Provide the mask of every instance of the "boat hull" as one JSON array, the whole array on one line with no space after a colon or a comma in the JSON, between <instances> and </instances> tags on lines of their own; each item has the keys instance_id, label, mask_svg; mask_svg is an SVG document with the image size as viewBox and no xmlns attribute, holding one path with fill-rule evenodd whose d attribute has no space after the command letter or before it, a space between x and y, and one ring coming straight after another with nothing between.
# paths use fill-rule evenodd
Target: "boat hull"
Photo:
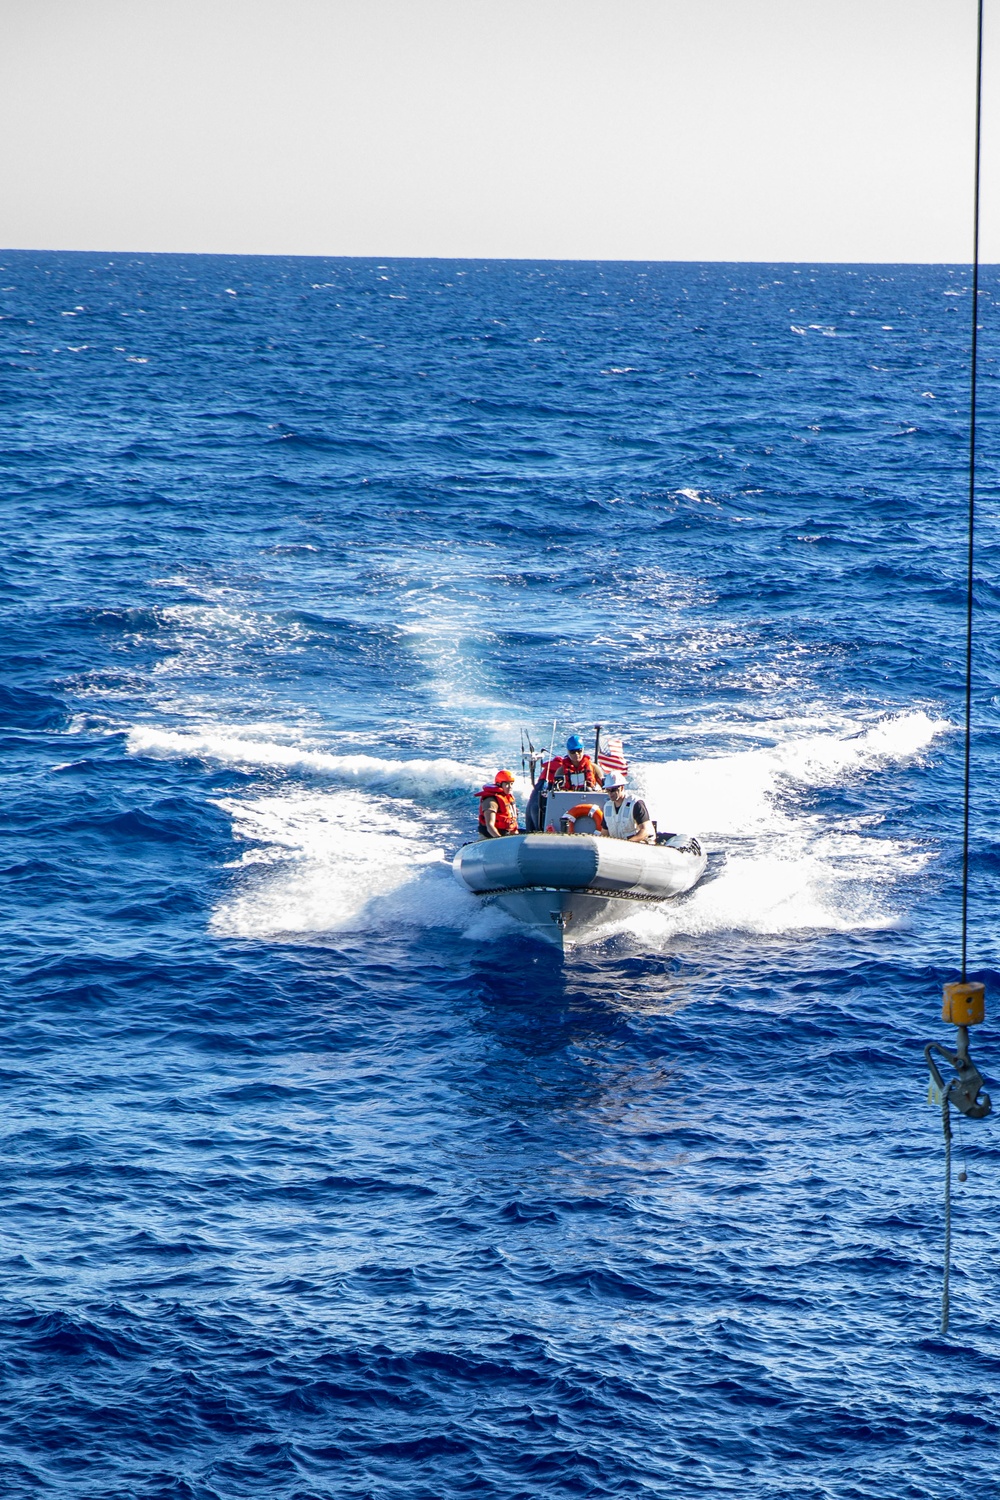
<instances>
[{"instance_id":1,"label":"boat hull","mask_svg":"<svg viewBox=\"0 0 1000 1500\"><path fill-rule=\"evenodd\" d=\"M497 893L487 899L518 920L536 936L563 949L594 937L598 930L629 915L638 904L634 898L608 896L591 892L536 888Z\"/></svg>"},{"instance_id":2,"label":"boat hull","mask_svg":"<svg viewBox=\"0 0 1000 1500\"><path fill-rule=\"evenodd\" d=\"M582 940L600 927L628 915L637 903L657 903L691 889L703 875L707 861L697 841L678 834L668 844L645 845L587 835L530 834L470 843L458 851L452 864L457 879L467 890L493 901L544 939L562 946Z\"/></svg>"}]
</instances>

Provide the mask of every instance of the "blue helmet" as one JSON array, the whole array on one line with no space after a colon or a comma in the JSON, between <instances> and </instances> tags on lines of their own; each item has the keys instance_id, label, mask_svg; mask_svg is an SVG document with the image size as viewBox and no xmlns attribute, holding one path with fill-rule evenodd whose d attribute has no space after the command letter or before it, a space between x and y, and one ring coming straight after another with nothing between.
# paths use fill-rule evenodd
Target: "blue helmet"
<instances>
[{"instance_id":1,"label":"blue helmet","mask_svg":"<svg viewBox=\"0 0 1000 1500\"><path fill-rule=\"evenodd\" d=\"M572 734L567 741L567 751L572 751L577 750L582 751L584 747L584 743L581 737L576 734Z\"/></svg>"}]
</instances>

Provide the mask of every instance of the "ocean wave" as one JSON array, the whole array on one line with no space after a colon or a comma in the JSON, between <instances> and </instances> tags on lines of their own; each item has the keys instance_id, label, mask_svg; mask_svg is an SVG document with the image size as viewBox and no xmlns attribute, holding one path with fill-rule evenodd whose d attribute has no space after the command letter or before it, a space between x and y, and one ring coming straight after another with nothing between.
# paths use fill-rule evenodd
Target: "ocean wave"
<instances>
[{"instance_id":1,"label":"ocean wave","mask_svg":"<svg viewBox=\"0 0 1000 1500\"><path fill-rule=\"evenodd\" d=\"M447 758L427 759L400 759L359 754L335 754L327 751L255 737L233 726L220 726L181 731L136 726L126 731L129 754L165 758L196 758L243 770L255 770L276 768L332 777L369 786L391 786L403 793L467 790L483 783L490 770Z\"/></svg>"},{"instance_id":2,"label":"ocean wave","mask_svg":"<svg viewBox=\"0 0 1000 1500\"><path fill-rule=\"evenodd\" d=\"M438 821L407 798L373 798L358 791L318 793L290 792L281 795L218 799L216 805L231 817L235 841L248 845L234 866L243 873L236 889L223 899L212 916L212 929L220 935L259 939L279 935L330 934L361 925L458 925L475 910L475 902L457 887L446 860Z\"/></svg>"},{"instance_id":3,"label":"ocean wave","mask_svg":"<svg viewBox=\"0 0 1000 1500\"><path fill-rule=\"evenodd\" d=\"M996 1131L963 1120L954 1192L953 1340L940 1340L941 1113L926 1109L922 1042L945 1038L938 997L959 959L962 743L959 731L964 515L955 498L963 321L941 289L969 287L962 268L430 262L4 252L0 307L32 322L0 322L17 431L1 583L6 690L3 770L4 1220L2 1495L152 1496L617 1497L676 1495L937 1497L994 1493L998 1301L994 1247ZM446 857L475 832L477 784L511 755L522 721L547 748L554 714L562 729L613 723L660 825L701 832L711 852L707 879L683 898L638 910L565 956L457 885ZM991 590L977 583L969 972L998 988ZM86 362L50 353L70 332L91 345ZM995 1029L973 1036L978 1061L996 1071ZM978 575L988 577L992 522L985 506Z\"/></svg>"},{"instance_id":4,"label":"ocean wave","mask_svg":"<svg viewBox=\"0 0 1000 1500\"><path fill-rule=\"evenodd\" d=\"M656 812L673 827L698 831L714 839L786 830L795 818L789 796L803 789L849 785L856 777L918 758L941 736L953 729L950 721L931 717L925 710L915 710L882 718L873 724L845 726L806 735L794 734L770 746L738 751L732 754L635 766L633 781L648 796Z\"/></svg>"},{"instance_id":5,"label":"ocean wave","mask_svg":"<svg viewBox=\"0 0 1000 1500\"><path fill-rule=\"evenodd\" d=\"M633 767L633 784L647 796L662 827L696 832L717 852L715 876L689 895L613 922L653 949L680 938L734 930L760 935L809 930L870 931L892 928L901 921L892 899L898 883L922 871L934 853L920 843L881 835L869 820L850 819L800 806L796 790L849 783L852 778L920 755L950 725L917 710L862 727L794 736L773 747ZM475 903L449 881L445 852L475 833L472 795L463 820L451 798L445 812L435 798L442 792L471 792L479 778L472 767L455 761L400 761L360 755L340 756L271 741L242 739L228 731L197 735L170 731L132 730L128 747L135 753L195 755L249 768L278 766L294 775L303 771L366 786L366 790L312 792L290 785L283 793L219 799L217 805L231 818L235 840L247 846L233 865L242 872L240 888L224 897L212 917L213 931L231 936L315 935L384 924L460 927L474 936L518 925L495 913L477 919Z\"/></svg>"}]
</instances>

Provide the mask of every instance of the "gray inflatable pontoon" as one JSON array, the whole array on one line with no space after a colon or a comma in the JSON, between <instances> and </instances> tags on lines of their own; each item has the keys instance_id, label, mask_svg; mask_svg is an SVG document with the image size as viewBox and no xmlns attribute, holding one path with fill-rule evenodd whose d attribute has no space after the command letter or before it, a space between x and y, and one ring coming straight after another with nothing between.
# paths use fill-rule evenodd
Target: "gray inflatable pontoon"
<instances>
[{"instance_id":1,"label":"gray inflatable pontoon","mask_svg":"<svg viewBox=\"0 0 1000 1500\"><path fill-rule=\"evenodd\" d=\"M490 899L545 938L561 946L591 935L598 926L633 912L637 903L658 902L690 890L703 875L708 861L697 840L686 835L672 835L667 842L651 845L587 834L545 832L479 840L462 847L453 859L453 872L465 889Z\"/></svg>"}]
</instances>

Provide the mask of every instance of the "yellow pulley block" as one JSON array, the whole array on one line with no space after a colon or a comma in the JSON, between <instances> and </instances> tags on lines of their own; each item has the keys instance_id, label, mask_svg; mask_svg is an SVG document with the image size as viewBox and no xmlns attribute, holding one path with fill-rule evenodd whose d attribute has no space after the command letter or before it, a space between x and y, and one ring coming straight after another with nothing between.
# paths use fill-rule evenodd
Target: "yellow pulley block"
<instances>
[{"instance_id":1,"label":"yellow pulley block","mask_svg":"<svg viewBox=\"0 0 1000 1500\"><path fill-rule=\"evenodd\" d=\"M982 1023L985 1018L985 985L980 982L954 982L943 985L943 998L942 1019L954 1025L967 1026Z\"/></svg>"}]
</instances>

